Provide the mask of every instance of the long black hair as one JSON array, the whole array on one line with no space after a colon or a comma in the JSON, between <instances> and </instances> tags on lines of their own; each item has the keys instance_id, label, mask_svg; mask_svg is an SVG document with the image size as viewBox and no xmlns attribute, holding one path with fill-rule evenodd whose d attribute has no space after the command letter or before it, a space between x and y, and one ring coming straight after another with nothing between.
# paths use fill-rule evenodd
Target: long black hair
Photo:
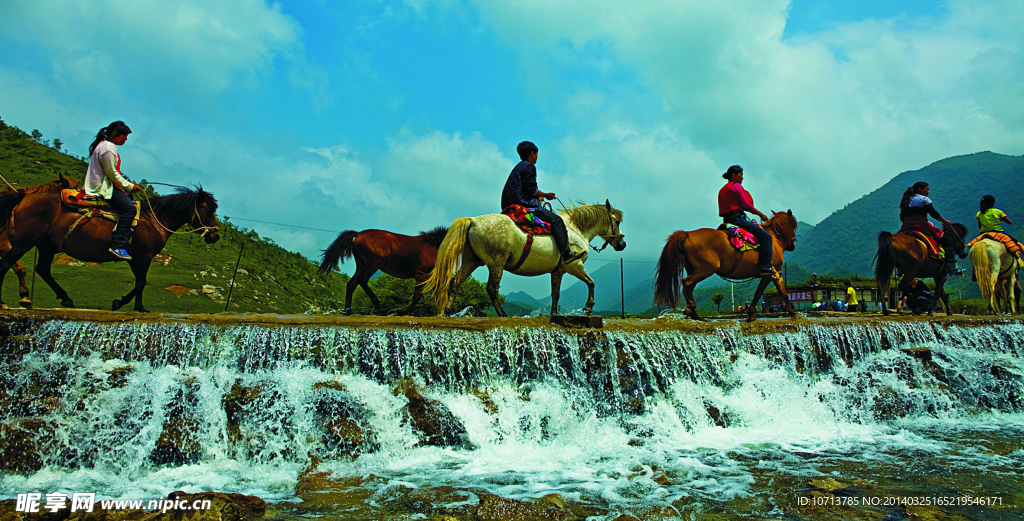
<instances>
[{"instance_id":1,"label":"long black hair","mask_svg":"<svg viewBox=\"0 0 1024 521\"><path fill-rule=\"evenodd\" d=\"M99 143L115 135L126 135L132 132L130 128L122 121L114 121L109 125L101 129L92 143L89 148L89 155L91 156Z\"/></svg>"},{"instance_id":2,"label":"long black hair","mask_svg":"<svg viewBox=\"0 0 1024 521\"><path fill-rule=\"evenodd\" d=\"M918 189L923 188L929 186L928 183L921 181L917 181L913 186L908 188L904 193L899 206L901 210L908 208L910 198L916 193Z\"/></svg>"}]
</instances>

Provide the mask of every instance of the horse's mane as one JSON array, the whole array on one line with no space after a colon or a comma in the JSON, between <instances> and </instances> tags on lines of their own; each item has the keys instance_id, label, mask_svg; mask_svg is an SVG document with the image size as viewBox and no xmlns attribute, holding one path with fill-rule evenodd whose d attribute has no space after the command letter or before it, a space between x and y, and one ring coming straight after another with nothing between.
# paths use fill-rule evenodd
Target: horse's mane
<instances>
[{"instance_id":1,"label":"horse's mane","mask_svg":"<svg viewBox=\"0 0 1024 521\"><path fill-rule=\"evenodd\" d=\"M210 193L203 190L201 186L197 186L193 188L185 187L178 187L175 194L153 198L149 201L155 213L162 210L171 213L192 213L197 205L205 202L212 213L216 212L218 205L217 201Z\"/></svg>"},{"instance_id":2,"label":"horse's mane","mask_svg":"<svg viewBox=\"0 0 1024 521\"><path fill-rule=\"evenodd\" d=\"M795 237L795 231L798 226L797 222L794 216L788 212L776 212L767 222L766 220L764 227L771 227L779 238L786 237Z\"/></svg>"},{"instance_id":3,"label":"horse's mane","mask_svg":"<svg viewBox=\"0 0 1024 521\"><path fill-rule=\"evenodd\" d=\"M418 236L420 240L433 247L438 248L443 241L448 231L448 227L443 226L439 226L429 231L420 232Z\"/></svg>"},{"instance_id":4,"label":"horse's mane","mask_svg":"<svg viewBox=\"0 0 1024 521\"><path fill-rule=\"evenodd\" d=\"M610 224L610 218L620 221L622 220L622 213L619 209L612 208L609 214L605 204L594 204L592 205L580 205L558 212L561 216L570 218L577 229L583 230L597 226L607 225Z\"/></svg>"}]
</instances>

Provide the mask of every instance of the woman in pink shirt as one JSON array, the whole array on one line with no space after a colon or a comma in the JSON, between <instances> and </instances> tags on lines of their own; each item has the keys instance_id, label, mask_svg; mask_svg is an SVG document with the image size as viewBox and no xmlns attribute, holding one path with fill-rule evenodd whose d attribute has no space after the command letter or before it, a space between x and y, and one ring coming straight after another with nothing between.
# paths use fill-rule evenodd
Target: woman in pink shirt
<instances>
[{"instance_id":1,"label":"woman in pink shirt","mask_svg":"<svg viewBox=\"0 0 1024 521\"><path fill-rule=\"evenodd\" d=\"M761 276L772 276L772 263L773 247L771 235L755 223L747 219L746 212L755 213L763 222L769 218L753 206L752 197L742 186L743 176L743 169L738 165L732 165L722 176L729 181L723 186L718 195L719 213L725 223L735 225L747 231L758 239L759 269Z\"/></svg>"}]
</instances>

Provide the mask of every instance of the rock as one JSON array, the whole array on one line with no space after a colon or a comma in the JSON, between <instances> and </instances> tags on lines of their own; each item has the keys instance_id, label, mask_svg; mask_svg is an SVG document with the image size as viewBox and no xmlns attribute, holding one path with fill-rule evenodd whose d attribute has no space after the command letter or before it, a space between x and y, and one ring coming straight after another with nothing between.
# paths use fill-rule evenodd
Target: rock
<instances>
[{"instance_id":1,"label":"rock","mask_svg":"<svg viewBox=\"0 0 1024 521\"><path fill-rule=\"evenodd\" d=\"M361 453L378 451L379 447L376 434L365 420L372 414L362 404L353 399L340 382L328 381L314 384L313 406L316 417L324 429L324 446L329 456L341 454L354 456Z\"/></svg>"},{"instance_id":2,"label":"rock","mask_svg":"<svg viewBox=\"0 0 1024 521\"><path fill-rule=\"evenodd\" d=\"M455 446L470 450L475 448L469 439L468 433L462 422L441 402L425 398L411 377L406 377L400 381L393 392L395 395L404 394L409 401L403 409L403 415L419 436L421 444L439 446Z\"/></svg>"},{"instance_id":3,"label":"rock","mask_svg":"<svg viewBox=\"0 0 1024 521\"><path fill-rule=\"evenodd\" d=\"M566 516L556 509L547 509L528 503L491 494L483 494L480 498L480 502L477 512L477 518L481 521L560 521L576 516Z\"/></svg>"},{"instance_id":4,"label":"rock","mask_svg":"<svg viewBox=\"0 0 1024 521\"><path fill-rule=\"evenodd\" d=\"M241 379L238 379L229 392L222 397L222 402L227 418L227 430L229 439L234 442L238 442L243 438L240 426L246 411L260 396L262 392L260 388L256 387L246 387L241 384Z\"/></svg>"},{"instance_id":5,"label":"rock","mask_svg":"<svg viewBox=\"0 0 1024 521\"><path fill-rule=\"evenodd\" d=\"M3 456L0 460L0 471L22 474L28 474L33 473L43 468L48 460L61 452L63 447L58 441L56 435L57 429L56 425L41 418L17 418L0 423L0 452Z\"/></svg>"}]
</instances>

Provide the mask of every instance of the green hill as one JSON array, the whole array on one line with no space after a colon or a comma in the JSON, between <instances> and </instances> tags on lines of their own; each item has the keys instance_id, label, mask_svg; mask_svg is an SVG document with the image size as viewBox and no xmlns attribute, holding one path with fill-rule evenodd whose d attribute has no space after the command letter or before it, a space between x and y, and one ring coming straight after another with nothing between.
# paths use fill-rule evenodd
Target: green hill
<instances>
[{"instance_id":1,"label":"green hill","mask_svg":"<svg viewBox=\"0 0 1024 521\"><path fill-rule=\"evenodd\" d=\"M334 273L324 276L317 274L317 265L299 254L288 251L253 231L235 226L226 215L218 215L221 240L209 246L195 234L182 233L172 236L149 270L144 305L151 311L175 313L212 313L224 311L271 313L335 312L343 307L348 274ZM0 174L15 187L26 187L52 181L59 175L82 180L88 163L56 149L36 131L31 135L15 127L7 126L0 118ZM129 292L134 284L134 277L125 262L84 263L63 255L54 260L52 274L80 308L109 309L113 300ZM412 294L412 282L383 275L370 282L386 311L404 306ZM21 259L26 269L36 308L60 307L51 289L33 274L36 253L33 249ZM473 305L478 309L491 309L484 285L470 278L460 289L455 298L457 306ZM9 305L17 305L19 298L15 274L8 273L2 289L3 300ZM370 313L373 307L361 289L354 293L353 310L357 313ZM414 314L434 314L434 300L428 294L413 310ZM148 196L158 195L149 187Z\"/></svg>"},{"instance_id":2,"label":"green hill","mask_svg":"<svg viewBox=\"0 0 1024 521\"><path fill-rule=\"evenodd\" d=\"M786 254L787 280L790 285L803 283L814 272L839 278L855 275L872 276L878 233L884 230L896 232L900 226L898 204L905 189L920 180L930 183L932 199L942 215L950 220L966 224L971 232L968 241L976 235L977 223L974 219L981 196L991 194L997 198L997 207L1004 210L1016 224L1003 227L1017 237L1024 237L1024 186L1019 181L1024 178L1024 157L1010 156L987 152L943 159L919 170L901 173L881 187L838 210L816 225L799 222L797 249ZM731 288L719 279L711 278L697 286L694 295L700 311L716 309L710 297L718 291L727 297L721 308L728 309L733 292L737 306L752 298L756 283L738 284ZM597 314L618 314L621 310L618 267L609 265L590 273L606 290L598 292L596 310ZM650 273L627 272L625 297L627 313L643 313L653 306L653 282ZM955 298L975 298L980 296L977 285L967 276L954 278L947 282L947 292ZM562 291L563 302L584 302L585 286L578 282ZM970 259L958 259L959 264L969 270ZM643 281L631 285L627 281Z\"/></svg>"},{"instance_id":3,"label":"green hill","mask_svg":"<svg viewBox=\"0 0 1024 521\"><path fill-rule=\"evenodd\" d=\"M898 204L904 190L920 180L929 183L935 207L947 219L967 225L973 239L978 229L974 216L978 210L980 198L987 193L996 196L997 207L1005 211L1016 224L1004 227L1008 232L1019 237L1024 226L1024 186L1020 181L1024 176L1024 156L1010 156L985 152L942 159L919 170L901 173L883 186L838 210L808 231L799 230L803 237L787 260L820 273L871 273L873 259L877 249L877 236L880 231L897 231L900 225ZM964 260L959 263L966 267L970 261Z\"/></svg>"},{"instance_id":4,"label":"green hill","mask_svg":"<svg viewBox=\"0 0 1024 521\"><path fill-rule=\"evenodd\" d=\"M318 277L314 265L300 255L286 251L252 231L247 231L234 226L225 216L219 216L221 240L209 246L195 234L175 234L150 268L144 299L147 308L154 311L208 313L223 311L230 291L230 311L295 313L306 311L325 295L344 290L345 276ZM9 127L0 120L0 174L15 187L26 187L51 181L60 176L83 179L87 164L82 160L60 152L16 127ZM61 255L55 260L52 270L54 277L68 292L79 308L109 309L112 301L129 292L134 283L134 277L124 262L86 263ZM59 307L59 303L47 285L33 275L36 251L32 250L21 259L26 268L35 307ZM16 305L19 299L14 273L8 273L3 288L3 300L10 305ZM230 283L243 246L233 290Z\"/></svg>"}]
</instances>

